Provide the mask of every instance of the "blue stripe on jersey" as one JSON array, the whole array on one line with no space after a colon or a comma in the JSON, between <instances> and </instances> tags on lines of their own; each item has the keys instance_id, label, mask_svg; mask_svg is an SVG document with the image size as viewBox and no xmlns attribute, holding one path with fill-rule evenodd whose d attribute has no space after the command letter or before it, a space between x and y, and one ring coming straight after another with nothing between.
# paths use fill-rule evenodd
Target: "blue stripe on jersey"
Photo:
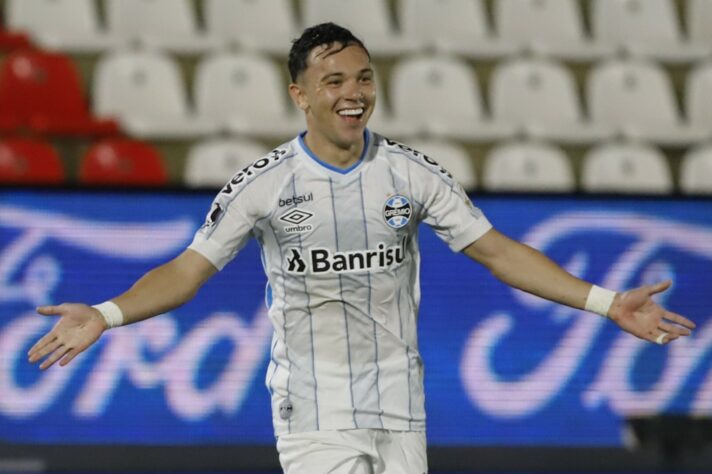
<instances>
[{"instance_id":1,"label":"blue stripe on jersey","mask_svg":"<svg viewBox=\"0 0 712 474\"><path fill-rule=\"evenodd\" d=\"M320 430L319 415L319 408L317 390L317 382L315 368L314 336L313 325L313 316L310 304L310 296L308 291L306 274L302 276L302 277L306 299L306 308L309 315L309 325L311 349L312 364L311 362L314 390L315 414L316 431ZM296 188L296 174L292 174L292 187L293 195L298 195ZM304 254L302 235L298 232L299 248L301 253ZM293 207L297 206L296 202Z\"/></svg>"},{"instance_id":2,"label":"blue stripe on jersey","mask_svg":"<svg viewBox=\"0 0 712 474\"><path fill-rule=\"evenodd\" d=\"M378 348L377 327L376 322L371 313L371 299L372 295L371 274L369 270L367 274L368 286L368 298L367 311L372 322L375 353L374 361L376 366L376 380L377 402L379 413L379 420L382 429L384 427L382 417L383 411L381 405L381 393L379 380L380 378L380 370L378 356ZM368 229L365 210L365 206L363 190L362 172L359 175L359 186L362 210L365 241L365 248L369 249L368 236Z\"/></svg>"},{"instance_id":3,"label":"blue stripe on jersey","mask_svg":"<svg viewBox=\"0 0 712 474\"><path fill-rule=\"evenodd\" d=\"M339 273L339 284L342 303L347 345L347 356L349 367L349 385L352 408L352 415L354 426L355 428L359 428L356 418L356 409L354 404L353 389L353 375L351 357L349 331L346 304L343 298L343 283L341 273ZM330 192L331 196L334 225L335 243L336 251L339 252L339 243L336 210L335 197L333 189L333 180L329 177Z\"/></svg>"},{"instance_id":4,"label":"blue stripe on jersey","mask_svg":"<svg viewBox=\"0 0 712 474\"><path fill-rule=\"evenodd\" d=\"M362 152L358 160L352 165L345 169L334 166L320 159L305 143L304 138L307 132L302 132L299 136L299 141L300 145L309 157L310 157L320 165L332 171L342 174L347 174L361 164L367 152L370 141L370 135L366 128L363 133L364 145Z\"/></svg>"}]
</instances>

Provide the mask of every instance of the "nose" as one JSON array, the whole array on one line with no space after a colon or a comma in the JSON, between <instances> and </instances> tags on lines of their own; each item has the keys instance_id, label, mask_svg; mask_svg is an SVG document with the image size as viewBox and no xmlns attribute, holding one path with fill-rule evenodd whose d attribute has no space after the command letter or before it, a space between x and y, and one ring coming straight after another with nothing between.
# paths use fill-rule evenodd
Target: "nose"
<instances>
[{"instance_id":1,"label":"nose","mask_svg":"<svg viewBox=\"0 0 712 474\"><path fill-rule=\"evenodd\" d=\"M353 100L362 100L365 96L363 88L364 86L358 81L352 81L346 93L346 97Z\"/></svg>"}]
</instances>

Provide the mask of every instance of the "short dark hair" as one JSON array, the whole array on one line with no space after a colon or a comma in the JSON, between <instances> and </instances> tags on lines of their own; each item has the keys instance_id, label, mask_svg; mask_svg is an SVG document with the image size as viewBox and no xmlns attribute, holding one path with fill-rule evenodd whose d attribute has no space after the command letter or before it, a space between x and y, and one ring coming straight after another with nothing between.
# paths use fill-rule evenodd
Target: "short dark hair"
<instances>
[{"instance_id":1,"label":"short dark hair","mask_svg":"<svg viewBox=\"0 0 712 474\"><path fill-rule=\"evenodd\" d=\"M341 44L342 48L353 45L357 45L365 50L370 59L370 54L362 41L355 36L351 31L332 22L326 22L305 29L299 38L293 40L288 59L288 68L292 82L296 82L297 78L307 67L307 58L310 52L316 47L324 45L328 46L337 43Z\"/></svg>"}]
</instances>

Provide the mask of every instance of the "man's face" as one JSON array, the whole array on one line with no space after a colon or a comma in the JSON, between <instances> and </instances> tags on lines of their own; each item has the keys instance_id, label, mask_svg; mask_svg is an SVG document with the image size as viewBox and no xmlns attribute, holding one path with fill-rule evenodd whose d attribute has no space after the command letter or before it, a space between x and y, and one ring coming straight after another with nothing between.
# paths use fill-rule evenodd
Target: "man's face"
<instances>
[{"instance_id":1,"label":"man's face","mask_svg":"<svg viewBox=\"0 0 712 474\"><path fill-rule=\"evenodd\" d=\"M314 139L325 140L341 148L346 149L361 141L363 133L375 103L374 75L367 52L358 45L351 45L342 49L342 44L335 43L329 46L322 46L315 48L309 53L306 70L297 78L297 83L290 86L290 92L297 105L305 111L309 133L317 135Z\"/></svg>"}]
</instances>

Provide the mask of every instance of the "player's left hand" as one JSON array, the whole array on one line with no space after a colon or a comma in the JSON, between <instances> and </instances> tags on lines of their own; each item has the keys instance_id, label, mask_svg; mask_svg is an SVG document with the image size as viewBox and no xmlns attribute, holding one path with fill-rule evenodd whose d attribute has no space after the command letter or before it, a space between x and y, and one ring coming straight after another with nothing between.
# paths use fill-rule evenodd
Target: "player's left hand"
<instances>
[{"instance_id":1,"label":"player's left hand","mask_svg":"<svg viewBox=\"0 0 712 474\"><path fill-rule=\"evenodd\" d=\"M689 336L696 326L694 322L678 314L668 311L653 301L652 296L669 288L673 282L668 280L652 285L646 285L621 293L617 294L609 311L608 315L619 327L633 335L642 339L660 344L666 344L682 336Z\"/></svg>"}]
</instances>

